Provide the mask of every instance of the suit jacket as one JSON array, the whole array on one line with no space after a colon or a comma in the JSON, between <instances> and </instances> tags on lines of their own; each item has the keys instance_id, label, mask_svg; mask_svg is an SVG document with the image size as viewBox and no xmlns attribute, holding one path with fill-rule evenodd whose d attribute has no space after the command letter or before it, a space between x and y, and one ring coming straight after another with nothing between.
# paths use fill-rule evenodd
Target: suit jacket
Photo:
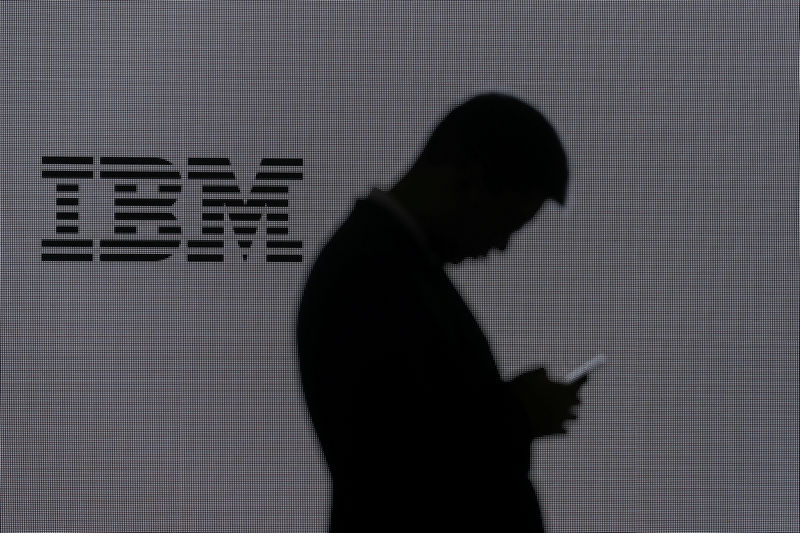
<instances>
[{"instance_id":1,"label":"suit jacket","mask_svg":"<svg viewBox=\"0 0 800 533\"><path fill-rule=\"evenodd\" d=\"M407 229L383 207L363 197L319 254L310 272L299 307L296 324L300 377L309 413L332 478L331 533L363 531L444 531L531 532L543 531L542 517L534 488L529 481L530 445L535 433L523 409L499 375L489 345L468 308L441 267L431 263Z\"/></svg>"}]
</instances>

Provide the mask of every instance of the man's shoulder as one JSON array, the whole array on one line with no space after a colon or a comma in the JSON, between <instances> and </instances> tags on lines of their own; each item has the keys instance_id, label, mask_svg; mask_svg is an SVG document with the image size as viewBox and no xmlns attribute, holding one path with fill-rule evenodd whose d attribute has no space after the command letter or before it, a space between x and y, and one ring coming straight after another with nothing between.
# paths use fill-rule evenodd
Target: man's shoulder
<instances>
[{"instance_id":1,"label":"man's shoulder","mask_svg":"<svg viewBox=\"0 0 800 533\"><path fill-rule=\"evenodd\" d=\"M370 202L359 199L348 216L320 250L309 272L303 292L303 300L313 300L318 304L324 300L330 302L347 303L380 296L385 298L392 294L402 295L419 285L427 267L407 236Z\"/></svg>"},{"instance_id":2,"label":"man's shoulder","mask_svg":"<svg viewBox=\"0 0 800 533\"><path fill-rule=\"evenodd\" d=\"M348 216L321 249L312 268L312 274L319 276L333 277L337 280L342 277L353 277L357 279L366 279L389 280L388 274L395 271L407 271L417 269L423 269L427 266L420 259L420 255L409 236L388 216L379 207L364 199L359 199Z\"/></svg>"},{"instance_id":3,"label":"man's shoulder","mask_svg":"<svg viewBox=\"0 0 800 533\"><path fill-rule=\"evenodd\" d=\"M306 353L314 353L322 338L329 344L335 339L346 340L356 331L362 342L369 344L370 335L379 335L390 330L403 331L407 334L432 326L434 319L429 301L433 287L430 274L419 258L413 255L412 246L395 240L390 231L382 231L379 226L364 227L367 221L348 218L323 247L309 273L302 292L296 318L296 334Z\"/></svg>"}]
</instances>

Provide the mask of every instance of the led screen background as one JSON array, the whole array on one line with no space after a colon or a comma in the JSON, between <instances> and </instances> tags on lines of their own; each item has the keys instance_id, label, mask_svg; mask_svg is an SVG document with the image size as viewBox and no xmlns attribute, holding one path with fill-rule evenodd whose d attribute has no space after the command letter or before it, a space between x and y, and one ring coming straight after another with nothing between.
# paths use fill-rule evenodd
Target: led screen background
<instances>
[{"instance_id":1,"label":"led screen background","mask_svg":"<svg viewBox=\"0 0 800 533\"><path fill-rule=\"evenodd\" d=\"M513 236L506 251L445 268L485 331L504 379L540 364L559 377L602 350L609 360L583 388L579 420L565 437L533 442L531 471L549 531L798 531L798 7L793 2L670 2L4 3L0 8L2 43L2 508L2 531L326 531L330 481L305 408L297 373L293 322L305 278L317 254L359 198L375 186L387 189L408 170L435 124L454 106L482 91L506 92L536 106L556 128L568 154L571 178L565 208L548 202L538 217ZM157 262L43 262L43 240L56 238L56 183L42 177L45 156L92 156L95 175L103 157L160 157L172 163L184 186L172 209L183 231L173 257ZM302 262L266 262L266 223L261 222L246 261L230 222L225 222L223 262L189 262L187 241L200 235L203 192L186 178L192 157L227 157L245 198L264 157L302 158L302 177L288 186L288 239L302 241ZM100 240L114 238L114 180L83 180L78 193L81 239L91 239L96 257ZM140 196L154 192L141 180Z\"/></svg>"}]
</instances>

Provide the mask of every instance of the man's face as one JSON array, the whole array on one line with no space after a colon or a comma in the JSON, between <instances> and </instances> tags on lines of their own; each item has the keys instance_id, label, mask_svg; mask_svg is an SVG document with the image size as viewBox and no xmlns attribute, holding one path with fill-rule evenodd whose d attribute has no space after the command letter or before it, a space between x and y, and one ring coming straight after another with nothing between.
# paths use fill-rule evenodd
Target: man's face
<instances>
[{"instance_id":1,"label":"man's face","mask_svg":"<svg viewBox=\"0 0 800 533\"><path fill-rule=\"evenodd\" d=\"M462 253L468 257L474 257L485 256L493 247L502 251L506 248L510 236L521 228L534 217L546 199L527 195L522 195L516 192L509 191L498 194L493 194L486 192L476 197L477 202L473 209L468 215L462 235Z\"/></svg>"}]
</instances>

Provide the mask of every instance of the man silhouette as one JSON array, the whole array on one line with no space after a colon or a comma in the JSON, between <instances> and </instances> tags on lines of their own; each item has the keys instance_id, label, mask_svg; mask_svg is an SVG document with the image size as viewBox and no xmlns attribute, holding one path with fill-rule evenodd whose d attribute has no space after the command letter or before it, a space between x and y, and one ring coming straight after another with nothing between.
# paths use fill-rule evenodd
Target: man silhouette
<instances>
[{"instance_id":1,"label":"man silhouette","mask_svg":"<svg viewBox=\"0 0 800 533\"><path fill-rule=\"evenodd\" d=\"M542 367L506 382L501 379L488 344L471 313L441 266L485 254L494 247L504 251L510 235L534 217L543 202L551 198L563 205L568 177L566 157L555 131L537 110L513 97L491 93L476 96L451 111L434 130L412 169L387 193L374 187L368 197L357 200L350 214L322 250L310 272L297 315L297 335L300 377L306 401L332 479L331 533L371 531L544 532L542 514L529 477L531 439L564 432L564 421L576 418L571 409L580 403L577 394L583 381L571 386L550 381Z\"/></svg>"}]
</instances>

